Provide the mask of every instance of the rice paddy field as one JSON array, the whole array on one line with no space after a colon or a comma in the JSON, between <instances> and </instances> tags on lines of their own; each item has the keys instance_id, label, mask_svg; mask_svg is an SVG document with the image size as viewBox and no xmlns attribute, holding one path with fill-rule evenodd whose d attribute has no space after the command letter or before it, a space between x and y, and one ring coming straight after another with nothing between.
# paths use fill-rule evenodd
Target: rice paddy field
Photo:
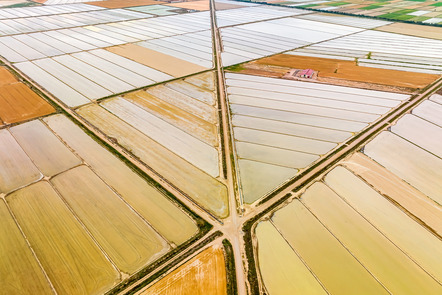
<instances>
[{"instance_id":1,"label":"rice paddy field","mask_svg":"<svg viewBox=\"0 0 442 295\"><path fill-rule=\"evenodd\" d=\"M408 95L321 84L232 73L228 73L226 83L232 118L233 131L242 195L246 203L251 204L293 177L299 172L309 166L356 134L409 97Z\"/></svg>"},{"instance_id":2,"label":"rice paddy field","mask_svg":"<svg viewBox=\"0 0 442 295\"><path fill-rule=\"evenodd\" d=\"M391 20L406 21L415 23L434 24L441 24L442 20L442 11L440 8L441 4L436 1L419 0L401 1L396 0L374 1L347 0L345 1L332 0L320 1L311 0L281 1L274 1L270 0L265 2L284 6L297 7L325 11L331 11L344 14L353 15L361 15L375 18Z\"/></svg>"},{"instance_id":3,"label":"rice paddy field","mask_svg":"<svg viewBox=\"0 0 442 295\"><path fill-rule=\"evenodd\" d=\"M60 294L101 294L117 284L125 277L132 274L161 257L172 248L186 241L198 232L197 224L177 205L139 176L117 158L106 150L63 115L58 114L0 130L1 144L0 160L5 164L0 166L0 191L3 197L1 211L4 221L0 230L7 234L1 244L6 262L0 266L3 287L2 292L15 288L10 279L12 274L19 290L32 290L32 294L49 294L53 290Z\"/></svg>"},{"instance_id":4,"label":"rice paddy field","mask_svg":"<svg viewBox=\"0 0 442 295\"><path fill-rule=\"evenodd\" d=\"M442 183L442 90L432 86L440 82L442 71L442 27L421 24L441 24L442 14L436 1L270 1L276 5L230 0L159 1L153 0L39 0L0 2L0 236L0 294L166 294L212 295L255 294L442 294ZM387 116L421 98L418 104L391 120ZM364 140L356 149L331 162L333 157L348 149L360 138ZM298 71L313 72L311 77L292 74ZM290 187L296 182L304 181L298 188ZM308 176L323 165L313 178Z\"/></svg>"},{"instance_id":5,"label":"rice paddy field","mask_svg":"<svg viewBox=\"0 0 442 295\"><path fill-rule=\"evenodd\" d=\"M153 169L165 177L196 202L217 216L224 218L228 215L227 189L223 181L220 177L220 150L218 130L217 102L214 91L214 75L212 71L206 73L152 87L135 92L131 92L122 96L101 101L99 105L89 105L78 109L78 113L105 133L115 139L124 147L130 151Z\"/></svg>"},{"instance_id":6,"label":"rice paddy field","mask_svg":"<svg viewBox=\"0 0 442 295\"><path fill-rule=\"evenodd\" d=\"M319 181L313 184L287 205L273 213L270 219L259 223L255 230L258 243L257 257L259 261L261 278L269 294L286 294L349 293L360 292L370 294L394 293L409 294L420 292L427 294L437 294L441 292L442 274L440 228L441 220L441 194L439 169L440 153L438 148L442 134L442 125L429 113L424 111L430 103L434 114L441 105L437 94L403 117L387 131L383 131L363 148L362 152L354 153L341 162Z\"/></svg>"}]
</instances>

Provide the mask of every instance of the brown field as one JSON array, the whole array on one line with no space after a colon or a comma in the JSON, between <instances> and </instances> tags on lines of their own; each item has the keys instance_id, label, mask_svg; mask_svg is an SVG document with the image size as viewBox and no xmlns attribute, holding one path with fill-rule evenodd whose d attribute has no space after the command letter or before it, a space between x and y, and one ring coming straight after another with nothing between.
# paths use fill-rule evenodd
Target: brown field
<instances>
[{"instance_id":1,"label":"brown field","mask_svg":"<svg viewBox=\"0 0 442 295\"><path fill-rule=\"evenodd\" d=\"M442 235L442 222L441 209L427 198L428 197L408 184L400 178L377 163L361 153L357 153L343 163L344 165L361 178L394 203L398 204L424 224L440 235Z\"/></svg>"},{"instance_id":2,"label":"brown field","mask_svg":"<svg viewBox=\"0 0 442 295\"><path fill-rule=\"evenodd\" d=\"M176 77L180 77L207 70L207 68L189 62L166 54L133 44L126 44L124 45L116 46L107 48L107 50L111 52L127 58Z\"/></svg>"},{"instance_id":3,"label":"brown field","mask_svg":"<svg viewBox=\"0 0 442 295\"><path fill-rule=\"evenodd\" d=\"M14 83L19 83L14 75L6 69L1 67L0 68L0 87L2 87L2 86Z\"/></svg>"},{"instance_id":4,"label":"brown field","mask_svg":"<svg viewBox=\"0 0 442 295\"><path fill-rule=\"evenodd\" d=\"M142 295L223 295L227 294L226 272L223 252L221 248L214 246L202 252L168 275L152 286L137 294Z\"/></svg>"},{"instance_id":5,"label":"brown field","mask_svg":"<svg viewBox=\"0 0 442 295\"><path fill-rule=\"evenodd\" d=\"M15 123L26 120L49 114L56 110L35 93L27 86L19 81L6 69L0 67L0 122L7 124Z\"/></svg>"},{"instance_id":6,"label":"brown field","mask_svg":"<svg viewBox=\"0 0 442 295\"><path fill-rule=\"evenodd\" d=\"M150 5L161 4L166 2L157 1L153 0L106 0L104 1L98 1L86 2L86 4L89 4L101 7L113 9L114 8L122 8L139 6Z\"/></svg>"},{"instance_id":7,"label":"brown field","mask_svg":"<svg viewBox=\"0 0 442 295\"><path fill-rule=\"evenodd\" d=\"M294 68L303 69L310 68L318 71L318 81L321 77L328 78L333 78L341 80L345 80L377 84L400 87L413 88L422 88L434 81L440 76L436 75L375 68L357 66L355 61L347 61L332 59L299 56L284 54L280 54L274 56L268 57L255 61L255 64L276 66L288 68Z\"/></svg>"},{"instance_id":8,"label":"brown field","mask_svg":"<svg viewBox=\"0 0 442 295\"><path fill-rule=\"evenodd\" d=\"M412 24L402 23L394 23L389 25L383 26L379 28L376 28L376 30L381 31L408 35L435 39L442 40L442 28L440 27L425 26Z\"/></svg>"}]
</instances>

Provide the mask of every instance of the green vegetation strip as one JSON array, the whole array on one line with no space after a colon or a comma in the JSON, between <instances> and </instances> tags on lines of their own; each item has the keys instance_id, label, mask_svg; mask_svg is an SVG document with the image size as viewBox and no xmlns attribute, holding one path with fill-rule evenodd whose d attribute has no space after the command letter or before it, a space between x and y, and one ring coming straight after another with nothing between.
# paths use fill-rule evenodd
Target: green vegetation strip
<instances>
[{"instance_id":1,"label":"green vegetation strip","mask_svg":"<svg viewBox=\"0 0 442 295\"><path fill-rule=\"evenodd\" d=\"M236 295L238 294L237 285L236 270L235 265L235 260L233 250L233 248L230 242L226 239L225 238L222 242L222 243L224 247L225 255L225 259L227 275L227 294L230 295Z\"/></svg>"},{"instance_id":2,"label":"green vegetation strip","mask_svg":"<svg viewBox=\"0 0 442 295\"><path fill-rule=\"evenodd\" d=\"M384 6L381 4L371 4L373 5L369 5L358 9L365 10L370 10L380 8Z\"/></svg>"}]
</instances>

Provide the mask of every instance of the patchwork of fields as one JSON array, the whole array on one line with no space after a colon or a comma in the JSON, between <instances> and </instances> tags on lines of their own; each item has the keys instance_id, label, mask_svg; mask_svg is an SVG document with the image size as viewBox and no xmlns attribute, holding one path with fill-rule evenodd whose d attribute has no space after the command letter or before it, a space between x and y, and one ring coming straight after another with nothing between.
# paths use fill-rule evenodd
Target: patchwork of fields
<instances>
[{"instance_id":1,"label":"patchwork of fields","mask_svg":"<svg viewBox=\"0 0 442 295\"><path fill-rule=\"evenodd\" d=\"M163 1L151 0L40 0L32 1L4 1L0 7L0 245L0 294L215 294L442 294L442 183L442 57L442 28L394 21L403 20L438 24L440 6L430 1L343 2L339 1L273 1L274 5L228 0ZM313 11L296 7L366 14L374 19Z\"/></svg>"},{"instance_id":2,"label":"patchwork of fields","mask_svg":"<svg viewBox=\"0 0 442 295\"><path fill-rule=\"evenodd\" d=\"M3 215L11 221L2 224L2 231L15 233L2 241L2 248L15 252L14 246L19 240L27 259L21 260L22 254L9 256L12 260L7 264L1 264L2 285L8 285L8 272L17 271L15 264L19 265L30 260L35 266L36 275L41 273L38 280L42 282L41 294L45 294L49 283L44 279L43 272L57 293L96 294L107 290L121 280L124 275L132 274L147 264L157 259L174 246L183 243L198 232L197 224L175 204L96 142L63 115L55 115L0 130L1 144L0 159L3 164L0 168L0 190L6 203L2 201ZM23 284L23 292L29 292L35 282L24 283L29 280L25 272L15 278L18 284Z\"/></svg>"},{"instance_id":3,"label":"patchwork of fields","mask_svg":"<svg viewBox=\"0 0 442 295\"><path fill-rule=\"evenodd\" d=\"M441 229L440 199L442 188L440 182L441 160L438 148L442 139L442 126L434 114L442 106L436 95L399 120L389 131L384 131L365 146L362 152L353 154L330 171L320 182L316 182L291 203L275 212L270 220L260 223L256 229L260 270L264 284L271 294L322 294L326 291L333 293L355 292L361 288L368 294L393 292L399 294L413 294L417 292L428 294L437 294L441 292L442 275L440 262L442 258L440 235Z\"/></svg>"},{"instance_id":4,"label":"patchwork of fields","mask_svg":"<svg viewBox=\"0 0 442 295\"><path fill-rule=\"evenodd\" d=\"M330 11L342 14L353 15L357 16L359 15L383 19L405 21L416 23L431 24L442 24L442 5L436 0L394 0L372 1L348 0L343 1L337 0L327 0L323 1L311 0L289 0L287 1L275 0L264 1L264 2L286 6L326 11Z\"/></svg>"}]
</instances>

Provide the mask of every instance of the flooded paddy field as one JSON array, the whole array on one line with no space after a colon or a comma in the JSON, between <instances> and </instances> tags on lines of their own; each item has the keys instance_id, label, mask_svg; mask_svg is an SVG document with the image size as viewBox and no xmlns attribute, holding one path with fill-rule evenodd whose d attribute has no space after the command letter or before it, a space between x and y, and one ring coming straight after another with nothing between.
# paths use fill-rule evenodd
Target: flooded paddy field
<instances>
[{"instance_id":1,"label":"flooded paddy field","mask_svg":"<svg viewBox=\"0 0 442 295\"><path fill-rule=\"evenodd\" d=\"M214 76L212 72L203 74L182 80L178 80L127 94L121 97L105 100L98 105L91 105L80 108L77 112L105 133L115 139L123 146L187 194L197 202L218 216L223 217L228 216L227 194L225 185L219 179L220 172L218 131L218 120L216 112L217 103L213 90Z\"/></svg>"},{"instance_id":2,"label":"flooded paddy field","mask_svg":"<svg viewBox=\"0 0 442 295\"><path fill-rule=\"evenodd\" d=\"M53 5L59 8L55 10L48 6L41 6L36 10L12 19L0 19L0 54L15 65L14 67L59 99L69 107L77 107L97 99L161 82L177 77L185 76L212 68L212 49L210 27L210 16L208 12L170 15L158 18L146 13L123 9L107 9L85 4L68 4L64 5ZM10 22L18 22L20 19L30 24L11 27L23 29L20 31L10 31ZM2 21L8 22L5 26L2 32Z\"/></svg>"},{"instance_id":3,"label":"flooded paddy field","mask_svg":"<svg viewBox=\"0 0 442 295\"><path fill-rule=\"evenodd\" d=\"M27 85L17 80L15 76L4 67L0 67L0 125L15 123L46 115L55 112L54 108L47 102L30 89Z\"/></svg>"},{"instance_id":4,"label":"flooded paddy field","mask_svg":"<svg viewBox=\"0 0 442 295\"><path fill-rule=\"evenodd\" d=\"M442 204L442 194L441 196L442 184L439 180L442 176L442 159L393 133L389 132L384 132L364 147L364 153L371 158L415 187L437 203ZM404 157L409 160L403 161Z\"/></svg>"},{"instance_id":5,"label":"flooded paddy field","mask_svg":"<svg viewBox=\"0 0 442 295\"><path fill-rule=\"evenodd\" d=\"M198 254L148 288L136 293L139 295L168 295L181 294L185 295L202 294L227 295L227 283L224 252L220 245L214 245Z\"/></svg>"},{"instance_id":6,"label":"flooded paddy field","mask_svg":"<svg viewBox=\"0 0 442 295\"><path fill-rule=\"evenodd\" d=\"M256 230L260 271L265 287L270 294L317 294L318 290L314 286L304 291L296 291L293 286L293 281L303 279L306 271L310 271L321 286L330 293L353 293L355 289L364 294L385 294L391 293L410 294L425 289L426 294L437 294L441 289L441 274L442 266L438 257L442 257L440 239L382 195L360 178L342 166L338 166L325 176L324 182L316 182L301 195L299 200L295 199L290 204L275 212L270 220L259 223ZM280 265L287 261L293 261L293 256L301 261L301 270L290 272ZM276 259L282 260L278 264L283 271L278 275L275 264ZM275 251L267 246L270 240L279 250ZM282 251L288 243L290 251ZM278 283L278 290L274 284Z\"/></svg>"},{"instance_id":7,"label":"flooded paddy field","mask_svg":"<svg viewBox=\"0 0 442 295\"><path fill-rule=\"evenodd\" d=\"M17 253L0 267L0 271L15 274L14 278L25 292L33 285L35 294L47 294L52 286L58 294L101 294L113 287L126 276L130 275L161 257L173 247L183 243L199 231L195 221L170 200L101 146L63 115L54 115L0 130L0 159L5 165L0 165L0 192L6 201L0 204L0 214L5 215L1 231L10 233L9 238L0 244L9 253ZM22 257L29 270L24 270L21 263L13 264L15 257ZM33 275L22 277L18 272L26 273L33 270ZM13 287L8 281L6 289ZM23 232L18 232L17 224ZM10 248L14 242L16 249Z\"/></svg>"},{"instance_id":8,"label":"flooded paddy field","mask_svg":"<svg viewBox=\"0 0 442 295\"><path fill-rule=\"evenodd\" d=\"M357 60L358 65L362 67L366 67L395 70L419 73L423 73L440 75L442 71L442 60L438 54L442 47L442 40L412 36L402 34L371 30L365 31L316 44L289 52L296 55L347 60Z\"/></svg>"},{"instance_id":9,"label":"flooded paddy field","mask_svg":"<svg viewBox=\"0 0 442 295\"><path fill-rule=\"evenodd\" d=\"M320 22L288 17L274 20L270 20L224 28L221 31L224 48L222 55L224 65L227 66L255 59L296 48L350 34L364 30L363 29L340 25L332 24L327 24ZM241 10L259 11L260 7L253 7L249 8L237 9L238 13ZM292 15L302 15L304 12L297 10L293 10ZM274 13L285 13L289 10L280 10L274 9ZM222 24L222 15L220 11L218 18Z\"/></svg>"},{"instance_id":10,"label":"flooded paddy field","mask_svg":"<svg viewBox=\"0 0 442 295\"><path fill-rule=\"evenodd\" d=\"M423 291L427 294L439 294L442 289L442 243L440 238L442 215L440 197L439 166L440 157L439 147L442 127L432 122L428 112L418 112L437 98L437 94L415 108L411 114L407 114L389 129L379 134L362 149L343 160L322 178L309 187L296 198L271 214L269 219L259 222L255 231L258 246L256 254L259 260L259 272L267 291L272 294L316 294L316 287L306 291L295 291L293 281L306 277L304 272L308 269L320 285L329 293L351 293L355 290L369 294L393 293L410 294ZM287 261L298 260L303 264L304 273L300 271L276 270L275 261L280 265ZM271 240L273 247L268 246ZM283 250L289 244L290 248Z\"/></svg>"},{"instance_id":11,"label":"flooded paddy field","mask_svg":"<svg viewBox=\"0 0 442 295\"><path fill-rule=\"evenodd\" d=\"M240 176L240 183L245 202L251 204L297 174L299 170L307 167L363 129L406 99L407 95L354 88L246 75L227 73L227 89L232 117L233 132Z\"/></svg>"}]
</instances>

